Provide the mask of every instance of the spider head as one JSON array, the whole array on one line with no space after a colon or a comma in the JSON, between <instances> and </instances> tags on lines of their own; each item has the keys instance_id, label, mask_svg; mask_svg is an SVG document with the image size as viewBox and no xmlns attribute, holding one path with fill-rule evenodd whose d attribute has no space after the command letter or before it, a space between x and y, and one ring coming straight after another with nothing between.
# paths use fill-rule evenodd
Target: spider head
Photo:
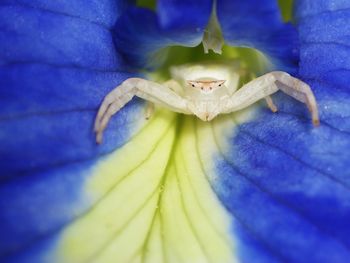
<instances>
[{"instance_id":1,"label":"spider head","mask_svg":"<svg viewBox=\"0 0 350 263\"><path fill-rule=\"evenodd\" d=\"M190 87L197 89L204 92L205 93L210 93L215 90L220 88L223 87L226 80L216 80L204 79L201 79L197 80L188 80L187 82Z\"/></svg>"}]
</instances>

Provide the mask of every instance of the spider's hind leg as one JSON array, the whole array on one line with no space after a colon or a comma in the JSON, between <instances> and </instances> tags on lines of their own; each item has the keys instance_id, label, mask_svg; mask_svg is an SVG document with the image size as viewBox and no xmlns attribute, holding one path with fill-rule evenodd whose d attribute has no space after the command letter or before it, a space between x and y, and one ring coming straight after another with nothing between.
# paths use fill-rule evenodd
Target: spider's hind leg
<instances>
[{"instance_id":1,"label":"spider's hind leg","mask_svg":"<svg viewBox=\"0 0 350 263\"><path fill-rule=\"evenodd\" d=\"M276 111L277 113L278 109L276 105L274 103L271 97L272 96L267 96L266 95L265 100L270 110L275 113Z\"/></svg>"},{"instance_id":2,"label":"spider's hind leg","mask_svg":"<svg viewBox=\"0 0 350 263\"><path fill-rule=\"evenodd\" d=\"M145 119L148 120L151 118L154 113L155 107L154 103L150 102L147 102L146 106L145 107Z\"/></svg>"}]
</instances>

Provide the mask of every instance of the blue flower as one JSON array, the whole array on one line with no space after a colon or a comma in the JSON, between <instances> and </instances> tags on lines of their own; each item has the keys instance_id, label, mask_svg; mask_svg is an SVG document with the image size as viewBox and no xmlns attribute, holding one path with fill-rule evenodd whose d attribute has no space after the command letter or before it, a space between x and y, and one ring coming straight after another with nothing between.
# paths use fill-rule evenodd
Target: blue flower
<instances>
[{"instance_id":1,"label":"blue flower","mask_svg":"<svg viewBox=\"0 0 350 263\"><path fill-rule=\"evenodd\" d=\"M244 111L217 119L208 124L161 109L148 121L144 120L144 103L135 99L113 118L106 132L103 145L96 145L92 125L101 100L108 92L125 79L159 67L174 51L171 46L188 46L184 54L190 55L202 41L212 8L212 0L158 0L157 12L134 6L133 1L103 0L83 1L5 0L0 2L0 234L0 262L129 262L133 261L160 262L347 262L350 255L350 97L348 85L350 62L349 36L350 32L350 3L346 0L295 0L294 25L283 23L275 0L217 0L217 13L226 45L254 48L265 54L277 69L287 71L306 81L312 87L319 104L321 127L313 129L304 106L283 94L273 95L280 112L273 114L263 105L257 104ZM176 63L177 52L169 63Z\"/></svg>"}]
</instances>

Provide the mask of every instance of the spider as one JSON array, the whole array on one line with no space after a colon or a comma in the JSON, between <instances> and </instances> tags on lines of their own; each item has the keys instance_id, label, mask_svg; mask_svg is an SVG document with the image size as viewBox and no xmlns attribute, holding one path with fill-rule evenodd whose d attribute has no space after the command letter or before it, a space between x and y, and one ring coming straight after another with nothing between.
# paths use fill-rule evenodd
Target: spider
<instances>
[{"instance_id":1,"label":"spider","mask_svg":"<svg viewBox=\"0 0 350 263\"><path fill-rule=\"evenodd\" d=\"M252 80L238 89L240 76L237 66L227 64L189 64L177 66L170 68L171 79L161 84L156 82L140 78L129 78L110 92L104 99L98 111L95 122L94 129L96 133L96 142L101 144L103 133L111 117L125 105L135 96L136 96L168 109L172 111L184 114L193 114L204 121L210 121L220 114L225 114L241 110L261 99L265 99L268 106L275 113L277 109L270 95L280 90L296 99L306 104L310 112L314 126L319 126L319 119L317 105L313 92L307 84L285 72L279 71L274 71L261 76Z\"/></svg>"}]
</instances>

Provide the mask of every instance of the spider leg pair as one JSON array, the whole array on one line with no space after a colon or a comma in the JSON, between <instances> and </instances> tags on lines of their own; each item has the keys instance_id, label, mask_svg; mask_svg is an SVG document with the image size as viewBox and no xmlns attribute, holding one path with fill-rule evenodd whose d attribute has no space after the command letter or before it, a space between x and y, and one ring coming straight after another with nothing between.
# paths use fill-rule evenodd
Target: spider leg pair
<instances>
[{"instance_id":1,"label":"spider leg pair","mask_svg":"<svg viewBox=\"0 0 350 263\"><path fill-rule=\"evenodd\" d=\"M238 90L228 99L227 104L221 113L228 113L240 110L252 104L261 99L265 98L267 104L271 111L276 112L277 108L274 103L270 95L280 90L299 101L306 104L310 112L314 126L319 126L319 118L316 100L310 86L300 80L289 75L287 72L275 71L266 74L251 81L243 86Z\"/></svg>"},{"instance_id":2,"label":"spider leg pair","mask_svg":"<svg viewBox=\"0 0 350 263\"><path fill-rule=\"evenodd\" d=\"M103 133L111 117L135 96L137 96L153 103L164 107L176 112L186 114L193 114L188 107L189 98L184 98L177 93L181 87L176 81L171 80L163 84L158 83L139 78L129 78L120 85L111 91L104 99L97 114L94 127L96 134L96 142L101 144ZM297 100L306 104L312 116L312 121L315 126L319 125L318 111L316 101L312 91L308 85L300 80L291 76L286 72L275 71L266 74L249 82L230 96L220 102L220 113L229 113L243 109L261 99L265 98L269 107L273 112L278 111L271 98L270 95L280 90L296 99Z\"/></svg>"},{"instance_id":3,"label":"spider leg pair","mask_svg":"<svg viewBox=\"0 0 350 263\"><path fill-rule=\"evenodd\" d=\"M173 91L178 89L177 82L169 81L162 85L151 81L139 78L129 78L110 92L104 99L99 109L95 120L94 129L96 133L96 143L102 143L103 132L106 128L110 118L131 100L135 96L136 96L179 113L190 114L191 112L187 109L186 100Z\"/></svg>"}]
</instances>

